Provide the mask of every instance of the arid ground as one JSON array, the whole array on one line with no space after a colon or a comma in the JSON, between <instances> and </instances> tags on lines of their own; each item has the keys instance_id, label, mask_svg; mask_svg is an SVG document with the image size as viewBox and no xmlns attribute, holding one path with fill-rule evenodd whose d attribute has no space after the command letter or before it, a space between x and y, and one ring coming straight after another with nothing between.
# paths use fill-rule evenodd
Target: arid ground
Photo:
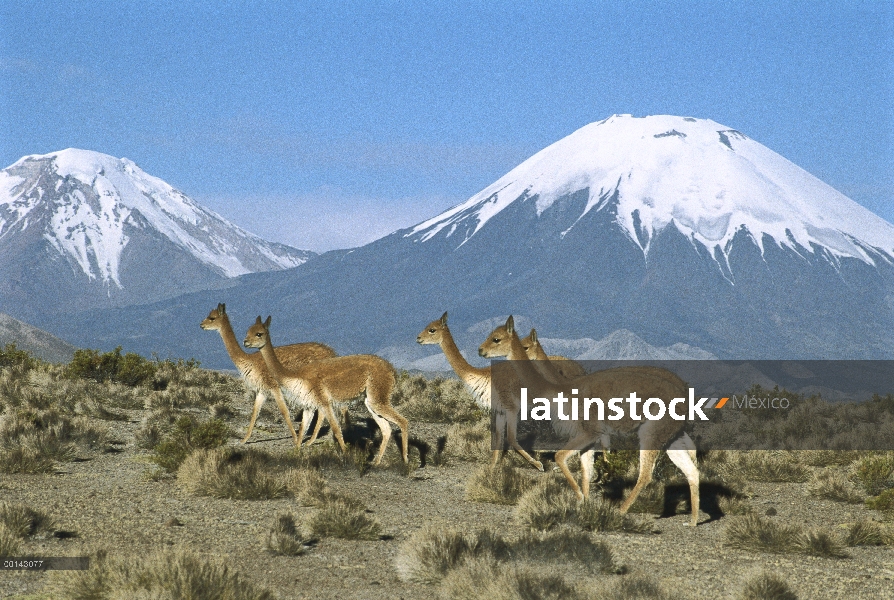
<instances>
[{"instance_id":1,"label":"arid ground","mask_svg":"<svg viewBox=\"0 0 894 600\"><path fill-rule=\"evenodd\" d=\"M404 469L392 442L383 466L369 466L364 449L355 449L344 459L328 436L296 452L271 401L265 407L250 443L241 446L251 407L237 379L188 367L169 367L166 383L133 387L65 379L60 368L4 369L0 389L1 466L0 509L32 515L18 535L0 526L18 556L93 556L91 569L106 568L104 582L85 583L85 573L0 571L0 598L233 597L403 599L441 597L535 598L894 598L894 551L890 511L869 510L856 473L864 454L839 459L823 453L753 453L748 459L732 454L703 458L703 501L715 514L704 513L698 528L687 527L686 503L664 502L661 496L673 493L676 474L666 459L655 470L659 478L637 504L641 511L625 520L606 503L597 517L580 515L547 461L541 474L514 456L489 472L489 439L480 435L487 423L458 382L403 376L393 402L411 421L411 465ZM154 596L149 583L142 592L114 581L138 576L143 564L161 571L185 551L199 563L216 565L243 594ZM609 498L631 483L636 457L614 453L603 477ZM538 556L525 554L521 546L551 535L585 545ZM269 531L283 514L295 522L293 555L276 553L284 547ZM320 514L332 503L347 507L343 534L328 526ZM346 438L366 436L363 405L354 404ZM207 422L224 423L223 447L202 440ZM232 499L252 495L250 481L266 477L269 485L256 494L273 499ZM189 458L161 456L186 438ZM33 445L50 445L54 434L65 447L59 455ZM547 511L545 494L565 498ZM427 447L426 466L419 469L419 446ZM505 505L482 501L489 495L504 496ZM885 464L891 453L869 458ZM599 482L591 490L597 499L603 489ZM240 475L229 471L250 464ZM41 452L53 462L40 463Z\"/></svg>"}]
</instances>

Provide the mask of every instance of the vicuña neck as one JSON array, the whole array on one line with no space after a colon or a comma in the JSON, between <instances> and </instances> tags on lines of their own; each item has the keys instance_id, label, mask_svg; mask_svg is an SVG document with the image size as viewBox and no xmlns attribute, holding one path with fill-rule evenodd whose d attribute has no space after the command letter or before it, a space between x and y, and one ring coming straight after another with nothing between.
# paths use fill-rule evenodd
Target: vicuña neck
<instances>
[{"instance_id":1,"label":"vicu\u00f1a neck","mask_svg":"<svg viewBox=\"0 0 894 600\"><path fill-rule=\"evenodd\" d=\"M285 374L285 369L275 353L271 342L268 335L267 342L260 348L260 352L270 373L274 375L277 380L281 380Z\"/></svg>"},{"instance_id":2,"label":"vicu\u00f1a neck","mask_svg":"<svg viewBox=\"0 0 894 600\"><path fill-rule=\"evenodd\" d=\"M513 331L510 335L510 351L506 358L510 361L521 383L530 389L529 390L539 396L550 397L554 396L558 389L555 384L550 382L541 375L528 357L522 344L516 332Z\"/></svg>"},{"instance_id":3,"label":"vicu\u00f1a neck","mask_svg":"<svg viewBox=\"0 0 894 600\"><path fill-rule=\"evenodd\" d=\"M478 368L470 365L462 355L454 341L448 328L445 326L443 330L440 346L452 368L460 379L467 383L469 378L476 378L488 374L488 368Z\"/></svg>"},{"instance_id":4,"label":"vicu\u00f1a neck","mask_svg":"<svg viewBox=\"0 0 894 600\"><path fill-rule=\"evenodd\" d=\"M218 330L225 346L226 351L233 362L238 364L239 359L244 359L250 355L243 350L238 341L227 317L224 316L220 318L220 327Z\"/></svg>"}]
</instances>

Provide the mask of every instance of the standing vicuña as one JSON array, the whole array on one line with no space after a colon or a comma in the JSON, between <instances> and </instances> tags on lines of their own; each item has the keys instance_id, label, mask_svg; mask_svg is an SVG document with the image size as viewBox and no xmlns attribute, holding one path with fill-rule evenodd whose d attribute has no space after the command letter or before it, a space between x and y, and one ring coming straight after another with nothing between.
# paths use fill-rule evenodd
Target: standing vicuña
<instances>
[{"instance_id":1,"label":"standing vicu\u00f1a","mask_svg":"<svg viewBox=\"0 0 894 600\"><path fill-rule=\"evenodd\" d=\"M373 464L380 464L391 435L390 421L398 425L401 430L402 456L404 463L408 463L408 421L391 406L390 398L396 379L392 365L380 357L373 355L354 355L325 359L287 370L273 351L269 330L271 316L263 323L259 315L255 324L249 328L244 341L244 346L259 349L268 369L283 389L301 401L320 410L330 422L333 434L342 450L346 450L341 430L333 411L333 404L348 402L366 392L365 404L382 432L382 441Z\"/></svg>"},{"instance_id":2,"label":"standing vicu\u00f1a","mask_svg":"<svg viewBox=\"0 0 894 600\"><path fill-rule=\"evenodd\" d=\"M623 419L609 422L597 420L552 420L553 428L569 437L565 447L556 453L556 461L576 495L582 499L588 497L593 468L593 445L605 433L613 430L627 433L636 431L640 440L640 462L638 479L633 489L619 509L625 514L644 487L651 482L653 469L662 449L667 447L668 456L684 474L689 482L692 512L691 525L697 525L699 509L699 476L694 445L688 435L682 432L685 422L671 419L669 413L659 420L635 420L625 413ZM480 346L479 354L485 358L507 357L520 380L529 390L531 397L553 398L568 388L575 388L581 397L606 398L623 397L636 390L642 398L659 398L668 399L686 397L689 389L680 378L665 369L650 367L623 367L601 371L573 379L562 386L547 380L533 367L515 330L512 315L504 325L496 328ZM573 452L581 452L582 486L578 486L566 463Z\"/></svg>"},{"instance_id":3,"label":"standing vicu\u00f1a","mask_svg":"<svg viewBox=\"0 0 894 600\"><path fill-rule=\"evenodd\" d=\"M517 418L519 410L518 385L511 381L503 381L501 389L497 391L492 403L491 367L482 368L474 367L465 360L455 343L447 325L447 311L440 319L432 322L417 336L417 343L422 344L438 344L457 375L470 389L477 403L486 410L494 410L494 425L501 443L504 430L510 446L538 470L543 471L542 463L529 455L517 442ZM495 450L493 456L493 465L503 456L502 450Z\"/></svg>"},{"instance_id":4,"label":"standing vicu\u00f1a","mask_svg":"<svg viewBox=\"0 0 894 600\"><path fill-rule=\"evenodd\" d=\"M299 448L313 414L313 410L305 408L302 418L300 435L296 434L290 416L288 408L281 394L279 385L273 376L268 372L263 359L258 353L247 354L239 344L232 328L223 303L219 303L217 308L211 310L208 316L200 325L203 330L218 331L222 339L229 356L241 374L246 387L251 391L257 391L248 430L241 443L246 443L251 435L260 410L269 394L273 396L297 447ZM294 368L313 361L337 356L333 349L321 343L309 342L276 347L275 351L281 362L288 368ZM309 443L317 438L323 418L319 418Z\"/></svg>"}]
</instances>

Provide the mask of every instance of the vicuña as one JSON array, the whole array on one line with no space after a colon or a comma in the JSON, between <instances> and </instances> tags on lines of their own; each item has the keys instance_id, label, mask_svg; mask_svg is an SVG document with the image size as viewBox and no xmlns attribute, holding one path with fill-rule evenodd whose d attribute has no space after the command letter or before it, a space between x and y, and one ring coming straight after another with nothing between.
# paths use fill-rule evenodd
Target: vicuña
<instances>
[{"instance_id":1,"label":"vicu\u00f1a","mask_svg":"<svg viewBox=\"0 0 894 600\"><path fill-rule=\"evenodd\" d=\"M263 357L257 353L246 353L238 343L227 314L225 304L219 303L200 324L203 330L219 332L229 356L240 373L247 389L252 392L257 392L247 432L241 443L246 443L251 436L258 415L268 395L273 396L297 447L300 447L309 423L313 415L313 409L304 408L299 436L295 432L288 409L276 380L269 372L265 365ZM282 364L287 368L294 368L313 361L337 356L333 349L323 343L309 342L276 347L275 352ZM323 418L318 418L314 431L308 443L312 443L318 435Z\"/></svg>"},{"instance_id":2,"label":"vicu\u00f1a","mask_svg":"<svg viewBox=\"0 0 894 600\"><path fill-rule=\"evenodd\" d=\"M469 387L477 403L486 410L494 410L494 426L500 443L505 430L508 443L514 450L538 470L543 471L543 465L523 449L517 441L517 417L519 413L519 393L520 387L515 381L503 381L500 390L493 390L496 394L492 395L491 367L480 368L470 365L461 354L447 325L448 315L446 311L440 319L433 321L423 329L417 337L417 343L425 345L430 344L438 344L458 377ZM497 463L505 453L498 449L493 452L493 464Z\"/></svg>"},{"instance_id":3,"label":"vicu\u00f1a","mask_svg":"<svg viewBox=\"0 0 894 600\"><path fill-rule=\"evenodd\" d=\"M573 490L580 499L588 498L593 469L593 446L606 432L636 432L640 440L640 460L638 481L619 509L625 514L644 487L651 482L653 469L662 448L666 448L668 456L686 477L689 484L692 514L690 525L697 525L699 510L699 473L696 463L696 452L692 440L682 431L685 423L668 417L660 420L637 421L626 416L621 420L608 423L597 420L582 421L568 420L556 420L551 422L558 432L568 436L568 440L563 449L557 452L555 459ZM486 358L507 357L523 385L527 386L534 397L554 397L568 386L578 389L582 396L610 398L624 396L635 390L644 398L665 398L686 397L688 390L686 384L676 375L665 369L650 367L621 367L597 372L573 379L561 386L546 380L532 365L525 352L510 316L504 325L496 328L479 347L479 354ZM575 452L581 452L582 486L578 485L565 462Z\"/></svg>"},{"instance_id":4,"label":"vicu\u00f1a","mask_svg":"<svg viewBox=\"0 0 894 600\"><path fill-rule=\"evenodd\" d=\"M274 353L269 331L271 316L264 323L258 315L256 322L249 329L243 342L246 347L259 349L269 371L284 390L305 404L319 409L329 421L334 436L342 450L346 450L341 430L333 411L333 405L347 402L366 392L365 404L382 432L382 440L373 464L380 464L391 436L391 428L387 421L395 422L401 430L402 456L404 463L408 463L408 421L391 406L390 398L396 382L394 369L390 363L376 355L353 355L324 359L287 370Z\"/></svg>"}]
</instances>

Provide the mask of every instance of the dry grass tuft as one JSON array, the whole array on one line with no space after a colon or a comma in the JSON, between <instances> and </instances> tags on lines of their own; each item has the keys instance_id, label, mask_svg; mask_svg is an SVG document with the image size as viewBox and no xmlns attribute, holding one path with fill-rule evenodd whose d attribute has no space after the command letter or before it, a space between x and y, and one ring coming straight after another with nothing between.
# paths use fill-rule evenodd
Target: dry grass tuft
<instances>
[{"instance_id":1,"label":"dry grass tuft","mask_svg":"<svg viewBox=\"0 0 894 600\"><path fill-rule=\"evenodd\" d=\"M822 498L841 502L854 503L863 503L864 497L845 474L839 472L826 469L815 475L808 489L810 495Z\"/></svg>"},{"instance_id":2,"label":"dry grass tuft","mask_svg":"<svg viewBox=\"0 0 894 600\"><path fill-rule=\"evenodd\" d=\"M731 522L726 531L725 545L729 547L760 552L769 552L785 554L799 553L832 558L843 558L847 557L841 542L830 533L819 530L804 532L799 526L781 524L753 515L748 515Z\"/></svg>"},{"instance_id":3,"label":"dry grass tuft","mask_svg":"<svg viewBox=\"0 0 894 600\"><path fill-rule=\"evenodd\" d=\"M532 487L533 481L513 467L504 463L483 466L474 472L467 482L465 496L467 500L500 504L515 505L523 493Z\"/></svg>"},{"instance_id":4,"label":"dry grass tuft","mask_svg":"<svg viewBox=\"0 0 894 600\"><path fill-rule=\"evenodd\" d=\"M451 573L469 562L493 565L504 564L499 570L510 572L521 563L536 563L554 570L569 567L569 563L573 563L573 568L577 573L581 569L594 573L620 573L625 569L617 565L613 553L607 544L580 530L565 528L546 533L527 532L515 540L506 539L486 528L469 534L454 530L430 527L415 532L401 547L396 558L396 567L402 580L431 584L440 582ZM454 589L445 581L445 589ZM515 585L507 581L510 590Z\"/></svg>"},{"instance_id":5,"label":"dry grass tuft","mask_svg":"<svg viewBox=\"0 0 894 600\"><path fill-rule=\"evenodd\" d=\"M589 531L622 531L632 533L649 533L652 529L652 523L626 515L622 515L614 505L601 498L591 498L583 502L579 501L571 491L562 477L555 475L541 478L535 486L522 495L516 510L516 516L525 526L533 530L546 531L562 525L575 525Z\"/></svg>"},{"instance_id":6,"label":"dry grass tuft","mask_svg":"<svg viewBox=\"0 0 894 600\"><path fill-rule=\"evenodd\" d=\"M894 511L894 489L889 489L882 492L877 496L866 499L866 506L871 509L886 512Z\"/></svg>"},{"instance_id":7,"label":"dry grass tuft","mask_svg":"<svg viewBox=\"0 0 894 600\"><path fill-rule=\"evenodd\" d=\"M447 574L439 589L441 597L450 599L459 598L471 600L526 600L530 599L547 600L582 600L586 597L562 577L535 565L527 564L500 565L489 559L474 559L466 562L456 569Z\"/></svg>"},{"instance_id":8,"label":"dry grass tuft","mask_svg":"<svg viewBox=\"0 0 894 600\"><path fill-rule=\"evenodd\" d=\"M850 526L845 537L845 545L850 547L857 546L877 546L889 544L894 540L890 534L879 524L870 520L865 520L855 523Z\"/></svg>"},{"instance_id":9,"label":"dry grass tuft","mask_svg":"<svg viewBox=\"0 0 894 600\"><path fill-rule=\"evenodd\" d=\"M235 450L231 448L217 448L209 450L197 450L184 460L177 473L177 480L186 489L195 495L229 499L255 500L281 498L287 494L288 488L285 474L271 473L274 466L274 459L266 452L251 450Z\"/></svg>"},{"instance_id":10,"label":"dry grass tuft","mask_svg":"<svg viewBox=\"0 0 894 600\"><path fill-rule=\"evenodd\" d=\"M659 584L650 578L639 575L629 575L621 579L604 597L607 600L671 600L676 597L665 592Z\"/></svg>"},{"instance_id":11,"label":"dry grass tuft","mask_svg":"<svg viewBox=\"0 0 894 600\"><path fill-rule=\"evenodd\" d=\"M492 455L491 433L489 420L482 419L469 423L455 423L447 431L446 453L450 456L469 461L482 461L489 460Z\"/></svg>"},{"instance_id":12,"label":"dry grass tuft","mask_svg":"<svg viewBox=\"0 0 894 600\"><path fill-rule=\"evenodd\" d=\"M266 536L265 543L267 550L276 555L295 556L305 554L315 541L304 537L298 529L293 516L287 513L278 514Z\"/></svg>"},{"instance_id":13,"label":"dry grass tuft","mask_svg":"<svg viewBox=\"0 0 894 600\"><path fill-rule=\"evenodd\" d=\"M13 557L19 555L21 548L20 541L21 537L12 531L2 523L0 523L0 557Z\"/></svg>"},{"instance_id":14,"label":"dry grass tuft","mask_svg":"<svg viewBox=\"0 0 894 600\"><path fill-rule=\"evenodd\" d=\"M30 508L23 504L14 504L0 501L0 526L4 526L9 532L20 538L32 536L40 532L52 531L55 524L53 519L44 513ZM1 554L0 556L9 556Z\"/></svg>"},{"instance_id":15,"label":"dry grass tuft","mask_svg":"<svg viewBox=\"0 0 894 600\"><path fill-rule=\"evenodd\" d=\"M835 536L827 532L820 530L812 530L801 534L797 541L797 547L802 553L813 556L833 558L846 558L849 556L845 550L840 540Z\"/></svg>"},{"instance_id":16,"label":"dry grass tuft","mask_svg":"<svg viewBox=\"0 0 894 600\"><path fill-rule=\"evenodd\" d=\"M798 551L798 539L801 532L798 527L782 525L762 518L756 515L747 515L731 522L726 529L725 546L733 548L762 552L789 553L794 553Z\"/></svg>"},{"instance_id":17,"label":"dry grass tuft","mask_svg":"<svg viewBox=\"0 0 894 600\"><path fill-rule=\"evenodd\" d=\"M765 573L753 578L746 583L741 596L741 600L797 600L797 596L788 586L784 580L777 576L769 573Z\"/></svg>"},{"instance_id":18,"label":"dry grass tuft","mask_svg":"<svg viewBox=\"0 0 894 600\"><path fill-rule=\"evenodd\" d=\"M106 431L93 425L84 417L69 417L54 409L42 410L19 409L13 413L8 412L0 415L0 472L11 473L43 473L52 472L56 461L67 461L74 458L78 449L94 449L104 444L106 440Z\"/></svg>"},{"instance_id":19,"label":"dry grass tuft","mask_svg":"<svg viewBox=\"0 0 894 600\"><path fill-rule=\"evenodd\" d=\"M89 571L58 571L51 574L49 585L50 597L62 600L105 600L113 598L175 598L195 600L272 600L276 598L273 592L251 583L220 560L210 561L187 551L161 552L147 558L133 556L110 559L103 551L91 558Z\"/></svg>"},{"instance_id":20,"label":"dry grass tuft","mask_svg":"<svg viewBox=\"0 0 894 600\"><path fill-rule=\"evenodd\" d=\"M471 534L467 534L455 530L429 527L417 531L402 545L396 558L396 566L400 577L404 580L430 584L440 582L448 572L457 567L465 560L480 556L488 556L492 559L496 556L503 556L508 552L504 541L487 529Z\"/></svg>"},{"instance_id":21,"label":"dry grass tuft","mask_svg":"<svg viewBox=\"0 0 894 600\"><path fill-rule=\"evenodd\" d=\"M742 451L729 454L726 467L728 475L734 478L741 478L752 481L763 482L779 482L802 483L807 481L810 476L810 470L798 461L797 452L775 451L759 451Z\"/></svg>"},{"instance_id":22,"label":"dry grass tuft","mask_svg":"<svg viewBox=\"0 0 894 600\"><path fill-rule=\"evenodd\" d=\"M313 534L322 537L332 537L351 540L375 540L380 538L382 527L375 519L370 517L362 506L358 506L359 502L353 499L346 499L337 495L333 495L330 500L310 518L308 525Z\"/></svg>"}]
</instances>

